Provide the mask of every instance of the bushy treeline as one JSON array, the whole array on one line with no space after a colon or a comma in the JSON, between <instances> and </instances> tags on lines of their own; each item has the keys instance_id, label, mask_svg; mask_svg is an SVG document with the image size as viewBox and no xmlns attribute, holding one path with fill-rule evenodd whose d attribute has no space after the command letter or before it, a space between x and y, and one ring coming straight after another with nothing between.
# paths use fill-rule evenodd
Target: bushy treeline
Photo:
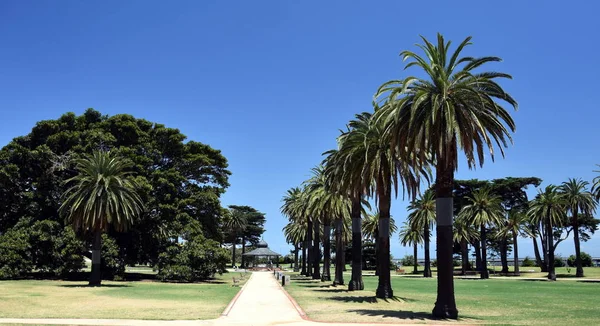
<instances>
[{"instance_id":1,"label":"bushy treeline","mask_svg":"<svg viewBox=\"0 0 600 326\"><path fill-rule=\"evenodd\" d=\"M104 278L122 277L126 265L146 264L159 267L160 278L190 281L209 277L225 269L225 254L219 246L225 239L221 228L224 209L219 198L228 186L229 171L227 161L220 151L196 141L186 141L186 136L176 129L125 114L108 116L89 108L85 113L79 116L69 112L54 120L39 121L27 135L15 138L0 151L0 279L22 278L32 271L65 278L71 273L80 271L85 265L83 256L90 258L91 234L76 234L59 213L63 193L66 189L65 181L76 174L74 161L95 150L108 150L131 163L130 176L141 186L137 190L144 203L144 211L133 223L129 231L120 233L110 229L103 237L102 259ZM193 259L193 272L178 274L160 270L162 266L188 263L180 257L201 254L206 253ZM196 236L180 247L175 243L190 233ZM179 257L169 260L164 258L168 256Z\"/></svg>"}]
</instances>

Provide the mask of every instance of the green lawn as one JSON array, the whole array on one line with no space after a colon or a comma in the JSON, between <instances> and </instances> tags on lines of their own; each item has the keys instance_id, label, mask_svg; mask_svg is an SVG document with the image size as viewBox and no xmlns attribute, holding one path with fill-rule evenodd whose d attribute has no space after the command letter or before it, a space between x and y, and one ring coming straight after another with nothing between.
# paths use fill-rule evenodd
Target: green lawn
<instances>
[{"instance_id":1,"label":"green lawn","mask_svg":"<svg viewBox=\"0 0 600 326\"><path fill-rule=\"evenodd\" d=\"M78 318L157 319L161 320L176 319L208 319L217 318L241 288L231 286L232 276L238 277L238 273L228 273L210 282L189 284L163 283L150 281L128 282L103 282L103 287L93 288L85 286L88 282L52 281L35 281L31 280L17 281L0 281L0 318Z\"/></svg>"},{"instance_id":2,"label":"green lawn","mask_svg":"<svg viewBox=\"0 0 600 326\"><path fill-rule=\"evenodd\" d=\"M460 323L505 324L575 324L579 325L596 324L600 318L600 310L597 306L600 295L600 284L569 281L550 282L513 279L467 280L455 279L455 288L457 304L461 318ZM286 289L294 297L310 318L318 321L359 322L431 323L430 316L436 297L436 278L429 279L406 277L392 277L395 299L385 300L375 299L375 291L377 284L377 276L364 276L365 291L348 292L346 287L332 287L318 281L295 279Z\"/></svg>"}]
</instances>

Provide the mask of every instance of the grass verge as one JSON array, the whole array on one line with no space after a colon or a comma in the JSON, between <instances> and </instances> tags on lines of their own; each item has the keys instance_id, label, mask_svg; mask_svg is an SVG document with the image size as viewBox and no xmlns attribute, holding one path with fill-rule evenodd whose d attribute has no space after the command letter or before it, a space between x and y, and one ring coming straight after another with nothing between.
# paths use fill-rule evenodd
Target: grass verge
<instances>
[{"instance_id":1,"label":"grass verge","mask_svg":"<svg viewBox=\"0 0 600 326\"><path fill-rule=\"evenodd\" d=\"M461 318L457 323L492 324L518 324L522 325L541 324L569 324L576 325L595 324L600 318L600 312L597 308L600 286L595 284L568 281L560 282L530 281L516 279L464 280L456 279L455 284L456 300ZM286 289L304 310L310 318L317 321L338 322L436 323L441 322L430 320L430 313L436 299L436 279L393 277L392 284L395 296L393 299L383 300L375 298L375 290L377 286L377 276L364 276L365 291L348 292L346 286L334 287L318 281L299 279L293 280Z\"/></svg>"}]
</instances>

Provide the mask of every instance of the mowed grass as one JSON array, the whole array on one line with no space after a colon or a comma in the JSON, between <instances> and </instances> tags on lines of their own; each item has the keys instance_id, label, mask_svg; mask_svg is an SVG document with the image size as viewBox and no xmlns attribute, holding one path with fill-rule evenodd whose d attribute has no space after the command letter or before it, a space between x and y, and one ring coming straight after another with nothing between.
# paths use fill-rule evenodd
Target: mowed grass
<instances>
[{"instance_id":1,"label":"mowed grass","mask_svg":"<svg viewBox=\"0 0 600 326\"><path fill-rule=\"evenodd\" d=\"M513 324L528 325L535 324L588 325L597 324L600 319L600 310L597 306L600 299L600 283L586 283L570 281L549 282L512 279L469 280L455 279L455 289L457 305L461 319L457 321L435 321L430 319L436 296L436 278L429 279L410 277L392 277L392 286L396 297L388 300L376 299L375 294L378 279L374 276L364 276L365 291L348 292L346 286L333 287L328 284L310 280L294 279L286 289L296 300L310 318L317 321L340 322L434 323Z\"/></svg>"},{"instance_id":2,"label":"mowed grass","mask_svg":"<svg viewBox=\"0 0 600 326\"><path fill-rule=\"evenodd\" d=\"M227 273L209 282L192 284L149 282L114 282L104 281L102 287L87 287L87 282L53 281L46 280L0 281L0 318L70 318L117 319L151 319L162 320L185 319L210 319L217 318L240 289L240 287L231 287L232 276L239 277L238 273Z\"/></svg>"}]
</instances>

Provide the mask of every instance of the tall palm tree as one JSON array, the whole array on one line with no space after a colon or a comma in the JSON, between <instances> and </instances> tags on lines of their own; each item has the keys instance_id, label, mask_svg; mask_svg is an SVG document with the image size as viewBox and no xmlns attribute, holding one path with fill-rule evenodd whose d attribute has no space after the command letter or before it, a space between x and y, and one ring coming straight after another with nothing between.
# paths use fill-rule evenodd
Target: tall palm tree
<instances>
[{"instance_id":1,"label":"tall palm tree","mask_svg":"<svg viewBox=\"0 0 600 326\"><path fill-rule=\"evenodd\" d=\"M400 241L403 246L413 246L413 274L418 274L418 261L417 256L418 252L417 248L418 244L424 242L423 231L422 229L410 223L404 222L400 230L399 237L400 235Z\"/></svg>"},{"instance_id":2,"label":"tall palm tree","mask_svg":"<svg viewBox=\"0 0 600 326\"><path fill-rule=\"evenodd\" d=\"M468 244L475 242L479 240L479 233L476 228L472 227L472 225L463 219L462 220L459 216L453 224L454 228L453 241L460 243L462 261L461 268L461 274L465 276L469 265L468 248ZM478 254L477 257L481 257ZM476 253L478 250L476 248Z\"/></svg>"},{"instance_id":3,"label":"tall palm tree","mask_svg":"<svg viewBox=\"0 0 600 326\"><path fill-rule=\"evenodd\" d=\"M412 225L423 230L424 247L425 255L424 277L432 277L430 255L430 230L434 225L436 217L436 205L434 192L428 190L418 199L412 202L408 207L409 212L408 219Z\"/></svg>"},{"instance_id":4,"label":"tall palm tree","mask_svg":"<svg viewBox=\"0 0 600 326\"><path fill-rule=\"evenodd\" d=\"M499 231L500 235L507 237L509 233L512 235L513 241L514 252L513 256L514 260L514 275L520 275L519 265L518 244L518 236L522 234L529 234L526 227L527 217L524 211L518 208L514 208L509 211L508 215L508 219Z\"/></svg>"},{"instance_id":5,"label":"tall palm tree","mask_svg":"<svg viewBox=\"0 0 600 326\"><path fill-rule=\"evenodd\" d=\"M573 232L576 258L576 277L583 277L584 273L581 260L580 249L579 227L578 222L579 214L593 215L596 209L596 202L591 192L587 191L588 182L580 179L571 178L560 186L559 189L562 193L563 197L566 202L566 207L571 214L571 224L573 228Z\"/></svg>"},{"instance_id":6,"label":"tall palm tree","mask_svg":"<svg viewBox=\"0 0 600 326\"><path fill-rule=\"evenodd\" d=\"M483 188L475 191L469 196L467 198L471 203L467 205L459 212L460 217L472 225L480 226L481 247L482 255L482 263L481 278L485 279L489 278L487 266L487 260L486 227L498 225L503 222L504 210L501 197L493 194L489 188Z\"/></svg>"},{"instance_id":7,"label":"tall palm tree","mask_svg":"<svg viewBox=\"0 0 600 326\"><path fill-rule=\"evenodd\" d=\"M224 223L225 230L227 230L231 237L232 243L232 263L231 268L235 267L236 255L236 245L238 241L239 235L243 233L246 229L248 222L246 216L237 210L230 208L224 218Z\"/></svg>"},{"instance_id":8,"label":"tall palm tree","mask_svg":"<svg viewBox=\"0 0 600 326\"><path fill-rule=\"evenodd\" d=\"M474 70L489 62L502 61L497 57L460 57L462 50L471 43L471 37L466 38L451 55L448 51L451 43L445 41L442 35L438 34L436 46L423 37L424 45L417 45L425 54L425 58L410 51L402 51L401 58L410 61L405 68L418 67L426 78L410 76L402 80L394 80L384 83L378 90L375 96L382 109L379 115L385 122L392 146L402 158L411 160L411 165L419 166L430 160L436 165L435 189L436 193L437 221L436 231L437 240L438 279L437 301L432 312L435 317L456 319L458 314L454 297L452 246L453 195L454 174L458 167L458 151L465 152L468 168L483 164L485 147L489 150L493 161L495 143L503 156L503 149L511 139L510 132L515 130L515 124L507 110L495 101L502 100L516 108L518 103L495 81L500 78L512 78L507 74L496 72L475 72Z\"/></svg>"},{"instance_id":9,"label":"tall palm tree","mask_svg":"<svg viewBox=\"0 0 600 326\"><path fill-rule=\"evenodd\" d=\"M563 196L554 185L549 185L542 191L540 189L535 199L530 202L530 207L528 213L533 222L541 226L540 229L546 233L545 244L547 255L547 261L548 279L555 281L556 277L554 264L555 262L554 251L553 226L561 226L565 212L566 202Z\"/></svg>"},{"instance_id":10,"label":"tall palm tree","mask_svg":"<svg viewBox=\"0 0 600 326\"><path fill-rule=\"evenodd\" d=\"M94 238L92 249L92 269L89 282L89 286L101 286L101 236L103 232L107 232L111 225L117 232L126 231L133 222L136 217L142 213L144 205L136 190L138 186L127 170L132 166L129 162L117 157L110 152L95 151L81 159L76 160L76 168L78 175L66 181L68 188L63 195L63 202L59 209L60 214L66 217L67 222L71 224L76 231L91 232Z\"/></svg>"},{"instance_id":11,"label":"tall palm tree","mask_svg":"<svg viewBox=\"0 0 600 326\"><path fill-rule=\"evenodd\" d=\"M376 200L379 212L378 233L378 263L379 271L378 286L376 292L377 298L393 298L393 291L391 286L390 271L390 215L392 192L397 192L400 185L404 191L411 195L416 192L421 180L421 175L426 175L422 166L419 170L414 170L407 162L399 159L391 152L390 142L384 133L384 124L373 118L373 114L364 111L351 124L355 132L362 141L360 146L364 149L364 160L361 169L362 179L367 186L366 191L368 196L373 196ZM374 107L376 114L379 108Z\"/></svg>"},{"instance_id":12,"label":"tall palm tree","mask_svg":"<svg viewBox=\"0 0 600 326\"><path fill-rule=\"evenodd\" d=\"M362 169L365 164L366 157L365 153L367 148L364 141L364 131L368 125L368 121L365 121L361 115L357 115L357 119L350 121L345 132L344 130L337 140L339 149L323 153L327 155L324 161L326 181L328 186L340 193L345 193L350 199L351 203L350 216L351 214L352 254L352 261L351 278L348 284L348 291L364 290L364 284L362 278L362 222L361 217L363 210L363 204L369 204L364 199L366 192L367 184L371 181L363 179L363 173Z\"/></svg>"}]
</instances>

